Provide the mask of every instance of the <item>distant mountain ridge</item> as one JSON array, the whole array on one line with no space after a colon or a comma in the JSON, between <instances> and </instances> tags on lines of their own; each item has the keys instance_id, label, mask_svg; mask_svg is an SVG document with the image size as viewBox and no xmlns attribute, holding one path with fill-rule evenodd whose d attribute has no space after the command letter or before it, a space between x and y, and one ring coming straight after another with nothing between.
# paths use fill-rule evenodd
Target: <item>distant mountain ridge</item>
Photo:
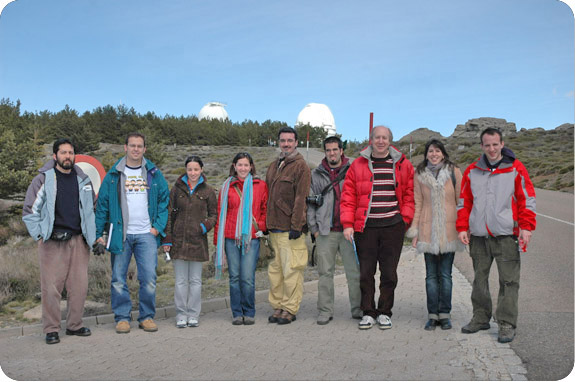
<instances>
[{"instance_id":1,"label":"distant mountain ridge","mask_svg":"<svg viewBox=\"0 0 575 382\"><path fill-rule=\"evenodd\" d=\"M509 137L513 137L517 135L532 130L547 131L541 128L529 129L522 128L518 132L515 123L506 121L505 119L488 117L481 117L468 120L465 124L461 124L457 125L453 133L448 137L444 137L438 132L425 128L419 128L402 137L398 142L402 143L411 141L416 142L426 141L433 138L444 140L449 140L455 138L478 138L483 130L489 127L497 128L502 131L504 138ZM574 124L566 123L555 128L554 130L568 130L574 128Z\"/></svg>"}]
</instances>

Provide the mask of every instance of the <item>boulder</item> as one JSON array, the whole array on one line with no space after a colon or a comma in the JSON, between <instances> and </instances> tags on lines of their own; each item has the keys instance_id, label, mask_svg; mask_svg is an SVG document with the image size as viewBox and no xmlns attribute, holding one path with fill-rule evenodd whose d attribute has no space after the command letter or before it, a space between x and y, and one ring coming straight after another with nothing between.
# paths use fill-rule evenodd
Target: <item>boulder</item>
<instances>
[{"instance_id":1,"label":"boulder","mask_svg":"<svg viewBox=\"0 0 575 382\"><path fill-rule=\"evenodd\" d=\"M512 122L508 122L504 119L485 117L470 119L463 125L457 125L457 126L450 138L478 138L483 130L490 127L499 129L505 137L515 136L517 133L516 125Z\"/></svg>"},{"instance_id":2,"label":"boulder","mask_svg":"<svg viewBox=\"0 0 575 382\"><path fill-rule=\"evenodd\" d=\"M398 142L403 143L410 143L411 139L414 142L426 142L431 139L434 138L439 140L443 140L445 138L439 133L426 128L419 128L402 137Z\"/></svg>"}]
</instances>

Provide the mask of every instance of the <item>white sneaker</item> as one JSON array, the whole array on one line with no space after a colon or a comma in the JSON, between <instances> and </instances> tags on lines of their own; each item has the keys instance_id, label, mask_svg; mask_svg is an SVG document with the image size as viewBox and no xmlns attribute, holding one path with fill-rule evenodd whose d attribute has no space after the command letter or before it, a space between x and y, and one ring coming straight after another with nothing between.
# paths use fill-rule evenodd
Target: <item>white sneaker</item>
<instances>
[{"instance_id":1,"label":"white sneaker","mask_svg":"<svg viewBox=\"0 0 575 382\"><path fill-rule=\"evenodd\" d=\"M179 328L185 328L187 325L187 323L185 319L180 319L182 320L177 320L176 327Z\"/></svg>"},{"instance_id":2,"label":"white sneaker","mask_svg":"<svg viewBox=\"0 0 575 382\"><path fill-rule=\"evenodd\" d=\"M380 314L377 318L377 324L378 322L379 329L385 330L386 329L391 329L392 327L392 323L390 317L389 317L386 315Z\"/></svg>"},{"instance_id":3,"label":"white sneaker","mask_svg":"<svg viewBox=\"0 0 575 382\"><path fill-rule=\"evenodd\" d=\"M198 319L194 318L189 318L187 324L187 326L192 327L198 327L199 325Z\"/></svg>"},{"instance_id":4,"label":"white sneaker","mask_svg":"<svg viewBox=\"0 0 575 382\"><path fill-rule=\"evenodd\" d=\"M374 325L375 321L372 317L368 315L364 315L362 319L359 323L358 326L360 330L364 330L369 329Z\"/></svg>"}]
</instances>

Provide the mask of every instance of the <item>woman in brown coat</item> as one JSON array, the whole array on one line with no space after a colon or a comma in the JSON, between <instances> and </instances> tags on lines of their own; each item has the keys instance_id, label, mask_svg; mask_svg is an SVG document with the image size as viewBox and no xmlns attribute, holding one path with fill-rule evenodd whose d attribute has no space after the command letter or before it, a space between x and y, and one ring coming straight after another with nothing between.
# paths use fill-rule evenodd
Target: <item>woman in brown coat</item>
<instances>
[{"instance_id":1,"label":"woman in brown coat","mask_svg":"<svg viewBox=\"0 0 575 382\"><path fill-rule=\"evenodd\" d=\"M217 199L214 189L206 183L206 179L203 173L203 162L199 156L190 156L185 160L186 173L178 178L170 193L169 212L166 235L163 241L164 251L169 252L174 264L175 286L174 296L176 311L176 326L180 328L198 326L201 307L202 263L209 260L208 244L206 235L216 224Z\"/></svg>"},{"instance_id":2,"label":"woman in brown coat","mask_svg":"<svg viewBox=\"0 0 575 382\"><path fill-rule=\"evenodd\" d=\"M425 144L425 159L418 165L414 178L414 188L415 212L412 224L406 235L413 239L412 245L417 248L418 252L424 253L426 268L426 286L428 317L428 321L425 326L425 330L433 330L440 324L442 329L452 329L450 318L452 289L452 268L455 251L462 249L455 226L457 215L456 205L459 197L462 174L459 169L451 162L443 144L439 140L432 139Z\"/></svg>"}]
</instances>

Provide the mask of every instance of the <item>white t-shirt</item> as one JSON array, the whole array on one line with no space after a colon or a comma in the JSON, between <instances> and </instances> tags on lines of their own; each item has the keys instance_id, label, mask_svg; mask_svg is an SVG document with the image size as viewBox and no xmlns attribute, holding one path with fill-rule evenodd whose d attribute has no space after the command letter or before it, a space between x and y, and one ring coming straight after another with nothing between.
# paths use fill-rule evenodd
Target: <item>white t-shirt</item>
<instances>
[{"instance_id":1,"label":"white t-shirt","mask_svg":"<svg viewBox=\"0 0 575 382\"><path fill-rule=\"evenodd\" d=\"M124 186L127 202L129 219L127 227L127 234L135 234L150 233L151 225L148 212L148 186L145 178L142 177L142 167L132 168L126 166L124 170L126 177L126 182Z\"/></svg>"}]
</instances>

